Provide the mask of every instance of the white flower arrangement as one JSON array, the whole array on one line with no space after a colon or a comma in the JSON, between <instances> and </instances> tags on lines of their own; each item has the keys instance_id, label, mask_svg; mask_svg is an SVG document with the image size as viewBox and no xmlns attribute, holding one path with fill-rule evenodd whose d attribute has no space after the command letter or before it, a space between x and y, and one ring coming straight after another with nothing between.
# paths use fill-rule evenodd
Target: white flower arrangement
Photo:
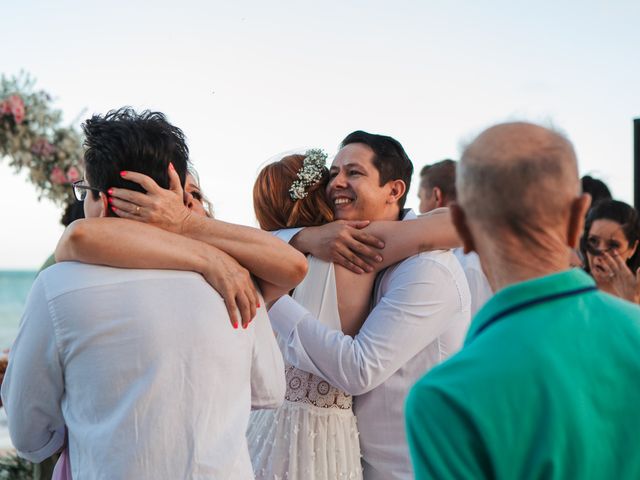
<instances>
[{"instance_id":1,"label":"white flower arrangement","mask_svg":"<svg viewBox=\"0 0 640 480\"><path fill-rule=\"evenodd\" d=\"M305 157L302 168L298 171L297 176L298 179L293 182L289 190L290 197L294 201L306 198L308 194L308 188L321 180L326 170L326 161L328 156L322 149L311 149L305 152Z\"/></svg>"}]
</instances>

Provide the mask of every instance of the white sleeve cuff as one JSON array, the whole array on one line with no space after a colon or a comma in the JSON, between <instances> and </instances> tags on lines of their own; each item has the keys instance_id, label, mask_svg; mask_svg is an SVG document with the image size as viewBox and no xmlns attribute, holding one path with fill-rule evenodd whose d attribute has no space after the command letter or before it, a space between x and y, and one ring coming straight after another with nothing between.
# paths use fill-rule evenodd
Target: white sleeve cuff
<instances>
[{"instance_id":1,"label":"white sleeve cuff","mask_svg":"<svg viewBox=\"0 0 640 480\"><path fill-rule=\"evenodd\" d=\"M293 228L289 229L279 230L272 232L275 236L284 241L287 243L291 243L290 242L295 235L300 232L303 228Z\"/></svg>"},{"instance_id":2,"label":"white sleeve cuff","mask_svg":"<svg viewBox=\"0 0 640 480\"><path fill-rule=\"evenodd\" d=\"M288 338L297 325L306 315L311 315L308 311L289 296L285 295L278 300L271 308L268 312L272 327L280 337L284 339Z\"/></svg>"},{"instance_id":3,"label":"white sleeve cuff","mask_svg":"<svg viewBox=\"0 0 640 480\"><path fill-rule=\"evenodd\" d=\"M17 452L19 456L33 463L39 463L50 457L64 446L65 428L62 427L55 430L52 434L48 442L41 448L37 450L27 452L18 450Z\"/></svg>"}]
</instances>

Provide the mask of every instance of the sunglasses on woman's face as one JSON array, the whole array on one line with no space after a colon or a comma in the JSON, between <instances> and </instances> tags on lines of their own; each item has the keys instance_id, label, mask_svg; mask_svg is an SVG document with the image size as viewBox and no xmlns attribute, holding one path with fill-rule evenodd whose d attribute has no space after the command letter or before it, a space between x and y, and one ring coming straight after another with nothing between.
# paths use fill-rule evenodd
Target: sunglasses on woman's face
<instances>
[{"instance_id":1,"label":"sunglasses on woman's face","mask_svg":"<svg viewBox=\"0 0 640 480\"><path fill-rule=\"evenodd\" d=\"M621 254L626 252L619 250L622 246L619 242L614 240L604 241L601 242L600 238L596 237L588 237L586 241L585 247L587 252L593 256L601 256L606 253L613 254ZM605 248L601 248L601 243L602 243Z\"/></svg>"}]
</instances>

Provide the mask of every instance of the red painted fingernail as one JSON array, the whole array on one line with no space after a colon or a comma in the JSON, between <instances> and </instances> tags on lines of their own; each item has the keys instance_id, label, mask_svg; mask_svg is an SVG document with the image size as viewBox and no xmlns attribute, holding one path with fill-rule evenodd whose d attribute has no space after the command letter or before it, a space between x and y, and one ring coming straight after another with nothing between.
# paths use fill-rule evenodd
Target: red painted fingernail
<instances>
[{"instance_id":1,"label":"red painted fingernail","mask_svg":"<svg viewBox=\"0 0 640 480\"><path fill-rule=\"evenodd\" d=\"M243 329L246 329L248 327L248 323L246 324L243 323Z\"/></svg>"},{"instance_id":2,"label":"red painted fingernail","mask_svg":"<svg viewBox=\"0 0 640 480\"><path fill-rule=\"evenodd\" d=\"M108 194L111 195L113 195L113 188L109 188L108 190Z\"/></svg>"},{"instance_id":3,"label":"red painted fingernail","mask_svg":"<svg viewBox=\"0 0 640 480\"><path fill-rule=\"evenodd\" d=\"M234 329L238 329L238 325L236 321L234 324L233 322L233 327Z\"/></svg>"},{"instance_id":4,"label":"red painted fingernail","mask_svg":"<svg viewBox=\"0 0 640 480\"><path fill-rule=\"evenodd\" d=\"M126 171L121 171L120 174L121 176L125 176L128 172Z\"/></svg>"},{"instance_id":5,"label":"red painted fingernail","mask_svg":"<svg viewBox=\"0 0 640 480\"><path fill-rule=\"evenodd\" d=\"M113 203L113 199L112 197L108 197L108 201L111 205Z\"/></svg>"},{"instance_id":6,"label":"red painted fingernail","mask_svg":"<svg viewBox=\"0 0 640 480\"><path fill-rule=\"evenodd\" d=\"M261 305L259 301L257 304L257 308L260 308Z\"/></svg>"}]
</instances>

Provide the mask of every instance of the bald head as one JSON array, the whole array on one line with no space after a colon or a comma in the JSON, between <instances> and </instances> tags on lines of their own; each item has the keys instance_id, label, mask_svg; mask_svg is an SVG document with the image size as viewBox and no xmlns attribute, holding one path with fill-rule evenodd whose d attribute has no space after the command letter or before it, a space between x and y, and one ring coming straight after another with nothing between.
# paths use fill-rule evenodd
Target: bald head
<instances>
[{"instance_id":1,"label":"bald head","mask_svg":"<svg viewBox=\"0 0 640 480\"><path fill-rule=\"evenodd\" d=\"M503 123L485 130L467 147L460 162L456 183L459 203L463 209L469 222L485 230L506 229L517 235L529 235L532 230L564 228L564 219L568 218L571 203L580 194L576 157L571 143L562 135L546 128L531 123Z\"/></svg>"}]
</instances>

